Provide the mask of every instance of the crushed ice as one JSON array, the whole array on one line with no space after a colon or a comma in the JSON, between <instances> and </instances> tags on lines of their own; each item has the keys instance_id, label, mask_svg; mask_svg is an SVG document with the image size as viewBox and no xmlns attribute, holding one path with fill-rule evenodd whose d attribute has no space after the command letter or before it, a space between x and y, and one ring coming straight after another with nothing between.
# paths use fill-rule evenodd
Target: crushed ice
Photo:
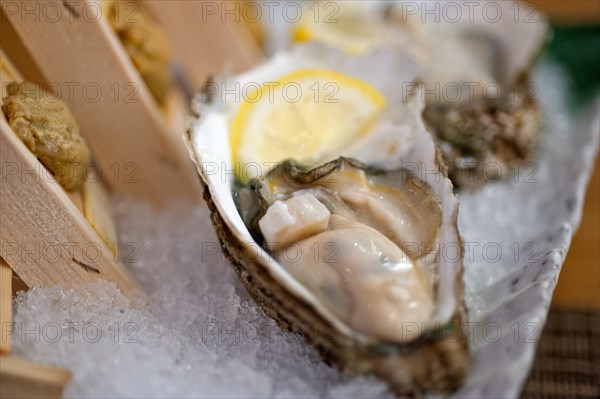
<instances>
[{"instance_id":1,"label":"crushed ice","mask_svg":"<svg viewBox=\"0 0 600 399\"><path fill-rule=\"evenodd\" d=\"M193 207L172 203L168 212L160 212L127 198L116 200L115 210L120 232L120 245L128 249L121 254L148 296L148 305L135 307L110 283L98 283L67 291L57 288L35 288L17 297L15 321L21 335L15 341L15 354L33 360L71 369L75 377L66 392L66 397L249 397L348 396L354 393L381 396L387 388L381 383L368 377L353 381L320 361L315 351L296 335L283 332L251 300L222 256L204 204Z\"/></svg>"},{"instance_id":2,"label":"crushed ice","mask_svg":"<svg viewBox=\"0 0 600 399\"><path fill-rule=\"evenodd\" d=\"M373 397L392 396L384 384L370 377L350 378L321 362L315 351L294 334L282 332L251 300L222 256L204 204L190 208L180 204L172 204L167 211L160 212L127 198L116 198L114 210L119 227L119 237L125 262L148 295L148 304L134 307L112 284L99 283L68 291L57 288L35 288L19 295L15 303L15 321L20 334L14 341L14 355L71 369L75 377L66 390L67 397L349 397ZM476 239L500 243L504 248L544 227L532 196L541 201L550 191L518 183L507 182L491 185L476 193L462 193L460 223L465 240ZM563 151L566 139L561 133L568 125L558 91L563 89L556 71L546 65L541 68L537 81L548 85L540 92L548 113L553 119L541 149L540 180L548 172L550 159L565 162L570 151ZM467 263L467 290L471 311L477 311L475 286L482 287L506 273L501 267L491 268L478 256L471 264Z\"/></svg>"}]
</instances>

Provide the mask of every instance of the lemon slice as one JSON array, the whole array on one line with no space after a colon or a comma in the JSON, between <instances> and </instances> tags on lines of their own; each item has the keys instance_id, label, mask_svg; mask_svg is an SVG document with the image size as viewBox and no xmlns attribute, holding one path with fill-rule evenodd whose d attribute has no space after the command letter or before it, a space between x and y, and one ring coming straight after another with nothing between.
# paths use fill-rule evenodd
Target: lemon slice
<instances>
[{"instance_id":1,"label":"lemon slice","mask_svg":"<svg viewBox=\"0 0 600 399\"><path fill-rule=\"evenodd\" d=\"M293 33L295 42L316 41L344 50L346 53L356 55L363 54L373 49L382 34L382 27L379 19L375 18L376 13L372 4L368 2L326 2L313 4L303 13L304 17L296 25Z\"/></svg>"},{"instance_id":2,"label":"lemon slice","mask_svg":"<svg viewBox=\"0 0 600 399\"><path fill-rule=\"evenodd\" d=\"M343 148L367 132L386 104L385 97L376 89L366 82L335 71L324 69L301 69L283 77L276 81L268 82L248 93L240 107L232 125L231 145L233 162L238 178L244 181L267 172L270 167L287 159L293 159L307 163L327 161L339 155Z\"/></svg>"}]
</instances>

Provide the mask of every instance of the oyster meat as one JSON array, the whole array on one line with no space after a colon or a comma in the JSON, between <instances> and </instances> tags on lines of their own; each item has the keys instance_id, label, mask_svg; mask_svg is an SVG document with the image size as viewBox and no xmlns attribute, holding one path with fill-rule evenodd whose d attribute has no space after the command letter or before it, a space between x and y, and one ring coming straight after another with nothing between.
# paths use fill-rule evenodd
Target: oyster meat
<instances>
[{"instance_id":1,"label":"oyster meat","mask_svg":"<svg viewBox=\"0 0 600 399\"><path fill-rule=\"evenodd\" d=\"M306 170L293 162L283 162L261 181L255 180L250 189L256 196L256 202L238 203L239 212L252 217L247 223L256 238L291 275L314 294L317 300L334 315L356 331L378 338L398 342L409 341L416 336L407 326L424 326L430 319L434 308L431 271L434 265L436 248L441 223L440 202L426 185L403 170L374 173L369 173L364 166L351 159L340 158L314 169ZM259 211L253 216L252 209Z\"/></svg>"},{"instance_id":2,"label":"oyster meat","mask_svg":"<svg viewBox=\"0 0 600 399\"><path fill-rule=\"evenodd\" d=\"M224 250L240 279L255 300L283 329L300 333L319 350L325 360L349 372L374 374L386 381L397 393L450 392L461 386L468 367L467 342L461 328L465 315L462 275L463 244L457 228L458 204L432 136L427 132L422 117L423 105L416 95L404 100L398 88L403 82L413 81L415 69L409 59L394 52L382 51L363 57L349 57L338 50L314 44L305 44L292 48L246 74L234 77L215 77L218 88L244 87L246 83L276 82L280 77L303 68L327 68L367 82L385 97L385 107L368 129L348 144L329 146L324 155L294 161L294 148L289 154L290 160L272 159L276 165L246 180L237 175L232 148L232 139L236 116L242 108L234 96L213 91L210 96L199 95L195 105L198 116L188 131L187 142L191 157L197 166L214 227ZM398 69L405 73L401 80L390 79ZM252 162L251 153L245 153L245 162ZM264 154L255 154L255 161L264 160ZM274 141L277 130L267 129Z\"/></svg>"}]
</instances>

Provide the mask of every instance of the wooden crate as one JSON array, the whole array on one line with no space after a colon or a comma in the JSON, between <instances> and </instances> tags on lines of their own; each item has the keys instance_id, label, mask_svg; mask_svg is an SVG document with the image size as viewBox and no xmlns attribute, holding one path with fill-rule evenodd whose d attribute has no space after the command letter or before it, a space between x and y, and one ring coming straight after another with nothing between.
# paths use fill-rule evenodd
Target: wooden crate
<instances>
[{"instance_id":1,"label":"wooden crate","mask_svg":"<svg viewBox=\"0 0 600 399\"><path fill-rule=\"evenodd\" d=\"M95 201L82 201L81 193L67 193L15 134L2 114L0 118L0 157L2 169L2 184L0 188L0 230L1 256L28 287L60 285L67 288L102 279L114 282L127 297L135 297L141 295L138 286L119 260L117 252L106 244L109 238L116 238L110 213L101 181L85 181L87 195L92 196ZM22 77L4 53L0 49L0 86L4 91L7 81L23 81ZM107 233L107 237L102 238L84 216L84 203L93 204L94 220L102 220L103 226L97 226L98 231Z\"/></svg>"},{"instance_id":2,"label":"wooden crate","mask_svg":"<svg viewBox=\"0 0 600 399\"><path fill-rule=\"evenodd\" d=\"M199 200L197 179L180 139L175 139L169 128L169 116L165 116L153 98L109 24L102 16L100 3L93 1L66 2L56 1L38 2L16 1L1 3L5 15L27 52L54 93L69 105L80 126L82 134L89 143L105 181L112 189L137 195L159 204L164 203L170 198ZM55 19L46 14L49 9L56 10Z\"/></svg>"}]
</instances>

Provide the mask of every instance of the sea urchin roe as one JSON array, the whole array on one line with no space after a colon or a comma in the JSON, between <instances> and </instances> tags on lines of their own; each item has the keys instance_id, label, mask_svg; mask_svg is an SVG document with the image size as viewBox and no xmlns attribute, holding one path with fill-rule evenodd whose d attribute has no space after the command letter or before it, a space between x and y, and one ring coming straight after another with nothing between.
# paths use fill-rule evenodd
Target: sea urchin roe
<instances>
[{"instance_id":1,"label":"sea urchin roe","mask_svg":"<svg viewBox=\"0 0 600 399\"><path fill-rule=\"evenodd\" d=\"M109 21L131 59L151 93L158 103L164 103L172 85L172 80L170 72L171 51L167 36L162 28L145 12L134 2L112 2L107 8ZM136 11L133 16L131 10Z\"/></svg>"},{"instance_id":2,"label":"sea urchin roe","mask_svg":"<svg viewBox=\"0 0 600 399\"><path fill-rule=\"evenodd\" d=\"M73 191L80 188L84 180L84 173L91 160L90 151L84 139L80 136L78 127L73 116L64 102L44 91L33 83L26 82L22 83L12 83L7 86L7 95L3 100L2 109L11 128L28 148L53 175L56 179L66 190Z\"/></svg>"},{"instance_id":3,"label":"sea urchin roe","mask_svg":"<svg viewBox=\"0 0 600 399\"><path fill-rule=\"evenodd\" d=\"M320 303L355 330L382 339L394 341L406 341L415 337L415 325L418 330L429 321L434 309L434 296L430 276L424 276L434 260L427 256L438 238L441 215L439 203L425 185L405 176L367 175L365 171L347 163L323 177L310 182L302 182L274 177L270 185L263 185L261 194L270 206L258 225L266 240L274 237L285 240L285 244L274 247L267 245L273 256L291 275L313 293ZM293 202L293 217L274 218L280 207ZM284 225L302 233L293 234L281 233ZM315 212L324 207L328 212Z\"/></svg>"}]
</instances>

